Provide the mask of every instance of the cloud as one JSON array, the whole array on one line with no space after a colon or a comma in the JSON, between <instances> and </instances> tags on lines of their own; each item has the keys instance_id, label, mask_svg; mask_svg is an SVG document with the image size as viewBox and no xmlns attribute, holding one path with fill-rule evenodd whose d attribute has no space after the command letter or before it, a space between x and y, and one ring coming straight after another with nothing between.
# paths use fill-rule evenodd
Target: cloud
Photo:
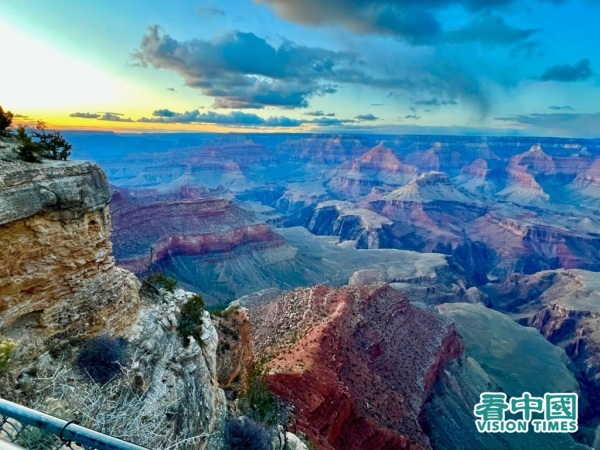
<instances>
[{"instance_id":1,"label":"cloud","mask_svg":"<svg viewBox=\"0 0 600 450\"><path fill-rule=\"evenodd\" d=\"M320 117L305 123L315 124L322 126L333 126L346 124L350 123L354 123L357 121L350 119L342 119L327 117Z\"/></svg>"},{"instance_id":2,"label":"cloud","mask_svg":"<svg viewBox=\"0 0 600 450\"><path fill-rule=\"evenodd\" d=\"M218 16L224 16L225 12L222 10L217 8L209 7L198 7L197 10L198 15L203 16L209 16L213 17Z\"/></svg>"},{"instance_id":3,"label":"cloud","mask_svg":"<svg viewBox=\"0 0 600 450\"><path fill-rule=\"evenodd\" d=\"M308 112L304 113L305 115L319 117L324 116L329 117L333 117L337 114L333 113L325 113L321 110L317 110L317 111Z\"/></svg>"},{"instance_id":4,"label":"cloud","mask_svg":"<svg viewBox=\"0 0 600 450\"><path fill-rule=\"evenodd\" d=\"M531 29L523 29L515 28L507 24L502 16L485 12L474 16L470 23L464 27L448 31L444 36L444 40L451 43L462 43L479 42L491 45L512 45L521 43L529 38L539 30Z\"/></svg>"},{"instance_id":5,"label":"cloud","mask_svg":"<svg viewBox=\"0 0 600 450\"><path fill-rule=\"evenodd\" d=\"M369 0L341 0L333 1L311 0L255 0L259 2L271 6L277 14L287 20L305 25L318 26L340 25L358 33L399 36L411 41L420 42L429 40L439 32L440 24L428 8L423 8L417 0L410 0L401 2L395 1Z\"/></svg>"},{"instance_id":6,"label":"cloud","mask_svg":"<svg viewBox=\"0 0 600 450\"><path fill-rule=\"evenodd\" d=\"M457 105L457 102L454 100L440 100L437 98L430 98L432 99L416 101L413 103L417 105L428 106L453 105Z\"/></svg>"},{"instance_id":7,"label":"cloud","mask_svg":"<svg viewBox=\"0 0 600 450\"><path fill-rule=\"evenodd\" d=\"M584 81L588 79L593 73L591 68L589 59L585 58L573 65L566 64L550 66L545 71L539 78L542 81L550 81L569 82Z\"/></svg>"},{"instance_id":8,"label":"cloud","mask_svg":"<svg viewBox=\"0 0 600 450\"><path fill-rule=\"evenodd\" d=\"M494 118L497 120L510 123L513 125L521 125L531 130L540 134L557 136L594 137L600 136L600 112L595 113L535 113L527 115L514 115Z\"/></svg>"},{"instance_id":9,"label":"cloud","mask_svg":"<svg viewBox=\"0 0 600 450\"><path fill-rule=\"evenodd\" d=\"M416 44L434 43L441 39L448 39L458 43L473 42L477 41L494 45L509 45L529 37L535 31L514 28L505 23L504 19L491 13L495 10L506 10L506 6L519 5L518 0L337 0L333 1L315 0L256 0L254 2L269 5L276 14L286 20L304 25L315 26L340 26L358 33L391 36ZM446 9L458 6L476 18L464 28L445 33L442 18ZM553 3L557 3L563 0L544 0Z\"/></svg>"},{"instance_id":10,"label":"cloud","mask_svg":"<svg viewBox=\"0 0 600 450\"><path fill-rule=\"evenodd\" d=\"M421 117L415 114L411 114L413 115L406 115L405 114L404 119L412 119L417 120L421 119Z\"/></svg>"},{"instance_id":11,"label":"cloud","mask_svg":"<svg viewBox=\"0 0 600 450\"><path fill-rule=\"evenodd\" d=\"M368 113L370 114L364 114L358 115L354 118L360 121L372 121L379 120L379 117L372 115L374 114Z\"/></svg>"},{"instance_id":12,"label":"cloud","mask_svg":"<svg viewBox=\"0 0 600 450\"><path fill-rule=\"evenodd\" d=\"M130 118L126 118L122 117L122 114L117 114L106 112L96 119L99 120L105 121L124 122L132 122L134 121Z\"/></svg>"},{"instance_id":13,"label":"cloud","mask_svg":"<svg viewBox=\"0 0 600 450\"><path fill-rule=\"evenodd\" d=\"M27 115L19 114L15 114L12 116L16 119L27 119L30 117Z\"/></svg>"},{"instance_id":14,"label":"cloud","mask_svg":"<svg viewBox=\"0 0 600 450\"><path fill-rule=\"evenodd\" d=\"M384 103L371 103L371 106L379 107L380 106L384 106Z\"/></svg>"},{"instance_id":15,"label":"cloud","mask_svg":"<svg viewBox=\"0 0 600 450\"><path fill-rule=\"evenodd\" d=\"M360 59L357 54L345 51L333 51L321 48L303 46L284 39L279 46L274 46L254 34L235 31L208 40L198 39L179 41L166 34L157 26L151 26L143 38L139 48L133 55L143 66L169 70L182 76L186 85L199 90L202 94L213 98L213 109L259 109L267 107L278 107L284 109L307 107L312 98L336 93L341 85L358 85L389 92L388 96L398 96L397 91L451 98L460 98L477 109L482 117L486 116L490 103L483 89L481 79L447 51L436 52L415 64L410 64L391 70L386 63L377 60L368 62Z\"/></svg>"},{"instance_id":16,"label":"cloud","mask_svg":"<svg viewBox=\"0 0 600 450\"><path fill-rule=\"evenodd\" d=\"M549 109L554 110L574 110L574 108L570 106L549 106Z\"/></svg>"},{"instance_id":17,"label":"cloud","mask_svg":"<svg viewBox=\"0 0 600 450\"><path fill-rule=\"evenodd\" d=\"M286 40L277 48L255 34L236 31L208 40L197 39L178 41L166 34L157 26L151 26L141 42L140 47L132 56L144 66L174 71L182 76L187 86L199 89L203 94L214 98L214 108L262 108L266 106L276 106L284 108L306 107L310 98L336 92L336 87L332 82L357 75L351 67L357 64L357 56L349 52L337 52L319 48L298 45Z\"/></svg>"},{"instance_id":18,"label":"cloud","mask_svg":"<svg viewBox=\"0 0 600 450\"><path fill-rule=\"evenodd\" d=\"M167 87L166 89L172 92L177 92L177 90L175 88L171 87Z\"/></svg>"},{"instance_id":19,"label":"cloud","mask_svg":"<svg viewBox=\"0 0 600 450\"><path fill-rule=\"evenodd\" d=\"M97 119L101 117L101 114L95 113L80 112L70 113L69 117L78 118L93 119Z\"/></svg>"},{"instance_id":20,"label":"cloud","mask_svg":"<svg viewBox=\"0 0 600 450\"><path fill-rule=\"evenodd\" d=\"M194 123L213 124L229 126L252 126L275 127L297 127L306 122L299 120L283 116L264 118L252 113L247 113L240 111L232 111L226 114L217 113L212 111L206 112L201 112L198 110L193 110L182 113L178 113L165 109L160 109L153 112L153 118L141 117L137 122L152 123Z\"/></svg>"},{"instance_id":21,"label":"cloud","mask_svg":"<svg viewBox=\"0 0 600 450\"><path fill-rule=\"evenodd\" d=\"M159 109L154 111L153 111L152 115L155 117L174 117L178 115L179 114L168 109Z\"/></svg>"}]
</instances>

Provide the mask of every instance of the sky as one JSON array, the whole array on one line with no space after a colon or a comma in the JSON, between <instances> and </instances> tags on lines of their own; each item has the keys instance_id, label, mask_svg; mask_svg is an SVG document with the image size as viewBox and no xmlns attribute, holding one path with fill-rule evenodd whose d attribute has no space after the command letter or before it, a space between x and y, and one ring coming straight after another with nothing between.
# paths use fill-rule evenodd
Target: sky
<instances>
[{"instance_id":1,"label":"sky","mask_svg":"<svg viewBox=\"0 0 600 450\"><path fill-rule=\"evenodd\" d=\"M16 114L15 122L31 123L43 119L50 127L126 131L216 131L392 133L518 135L600 137L600 0L232 0L210 1L176 0L77 0L8 0L0 2L0 42L4 43L0 61L0 106Z\"/></svg>"}]
</instances>

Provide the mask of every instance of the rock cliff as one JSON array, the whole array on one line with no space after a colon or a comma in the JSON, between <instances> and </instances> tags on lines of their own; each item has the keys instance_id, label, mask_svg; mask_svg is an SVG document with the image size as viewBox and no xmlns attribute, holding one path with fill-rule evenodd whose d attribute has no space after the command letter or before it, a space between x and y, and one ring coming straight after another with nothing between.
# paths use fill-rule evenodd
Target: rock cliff
<instances>
[{"instance_id":1,"label":"rock cliff","mask_svg":"<svg viewBox=\"0 0 600 450\"><path fill-rule=\"evenodd\" d=\"M450 321L412 306L404 295L384 284L335 288L326 286L298 289L272 299L247 305L254 330L252 340L255 354L264 361L268 385L275 393L293 404L297 411L297 426L321 449L414 449L429 448L429 442L419 423L419 416L433 386L448 361L461 355L462 343Z\"/></svg>"},{"instance_id":2,"label":"rock cliff","mask_svg":"<svg viewBox=\"0 0 600 450\"><path fill-rule=\"evenodd\" d=\"M45 349L58 348L75 339L93 336L108 329L118 335L137 321L140 298L138 294L139 283L133 274L116 267L111 251L110 232L111 226L108 205L110 195L105 175L96 164L81 162L45 162L37 164L0 160L0 247L2 254L0 261L0 335L12 339L15 344L14 360L24 363L32 361Z\"/></svg>"}]
</instances>

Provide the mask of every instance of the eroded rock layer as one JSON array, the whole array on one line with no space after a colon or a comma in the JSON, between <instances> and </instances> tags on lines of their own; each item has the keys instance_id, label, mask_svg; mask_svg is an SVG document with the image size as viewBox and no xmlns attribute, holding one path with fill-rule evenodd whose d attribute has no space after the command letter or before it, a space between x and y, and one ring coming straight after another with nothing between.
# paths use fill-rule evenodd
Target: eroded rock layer
<instances>
[{"instance_id":1,"label":"eroded rock layer","mask_svg":"<svg viewBox=\"0 0 600 450\"><path fill-rule=\"evenodd\" d=\"M419 415L433 385L448 361L461 355L463 346L453 326L443 317L422 311L411 305L405 296L385 284L335 288L326 286L298 289L269 300L247 305L253 325L253 346L256 356L264 360L268 386L278 395L292 403L297 411L297 426L321 449L408 449L429 448L429 442L418 422Z\"/></svg>"},{"instance_id":2,"label":"eroded rock layer","mask_svg":"<svg viewBox=\"0 0 600 450\"><path fill-rule=\"evenodd\" d=\"M137 317L139 283L133 274L115 266L109 238L111 226L108 205L110 195L105 175L96 164L76 162L46 162L37 164L0 161L0 247L2 254L0 261L0 335L12 339L16 345L14 358L23 362L32 360L45 349L58 347L75 338L92 336L108 329L117 334L132 324Z\"/></svg>"}]
</instances>

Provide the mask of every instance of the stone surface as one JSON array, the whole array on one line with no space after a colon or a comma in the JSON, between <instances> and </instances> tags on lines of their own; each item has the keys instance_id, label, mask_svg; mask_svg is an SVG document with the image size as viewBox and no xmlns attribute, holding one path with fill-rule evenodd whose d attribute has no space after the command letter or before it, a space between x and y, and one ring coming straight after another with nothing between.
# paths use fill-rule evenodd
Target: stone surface
<instances>
[{"instance_id":1,"label":"stone surface","mask_svg":"<svg viewBox=\"0 0 600 450\"><path fill-rule=\"evenodd\" d=\"M374 449L429 448L428 439L418 423L419 414L433 386L447 362L461 355L462 342L449 322L440 316L421 311L410 304L405 296L384 284L335 288L324 286L295 290L270 300L247 303L254 330L252 340L255 354L263 360L269 387L278 395L292 403L297 411L297 425L319 449Z\"/></svg>"},{"instance_id":2,"label":"stone surface","mask_svg":"<svg viewBox=\"0 0 600 450\"><path fill-rule=\"evenodd\" d=\"M111 224L107 205L110 197L106 177L97 165L83 162L46 162L42 164L0 161L0 247L2 254L0 261L0 334L15 341L15 362L31 361L46 349L59 347L74 339L92 336L108 329L117 334L128 328L137 318L139 283L134 275L115 266L111 250L110 234Z\"/></svg>"}]
</instances>

